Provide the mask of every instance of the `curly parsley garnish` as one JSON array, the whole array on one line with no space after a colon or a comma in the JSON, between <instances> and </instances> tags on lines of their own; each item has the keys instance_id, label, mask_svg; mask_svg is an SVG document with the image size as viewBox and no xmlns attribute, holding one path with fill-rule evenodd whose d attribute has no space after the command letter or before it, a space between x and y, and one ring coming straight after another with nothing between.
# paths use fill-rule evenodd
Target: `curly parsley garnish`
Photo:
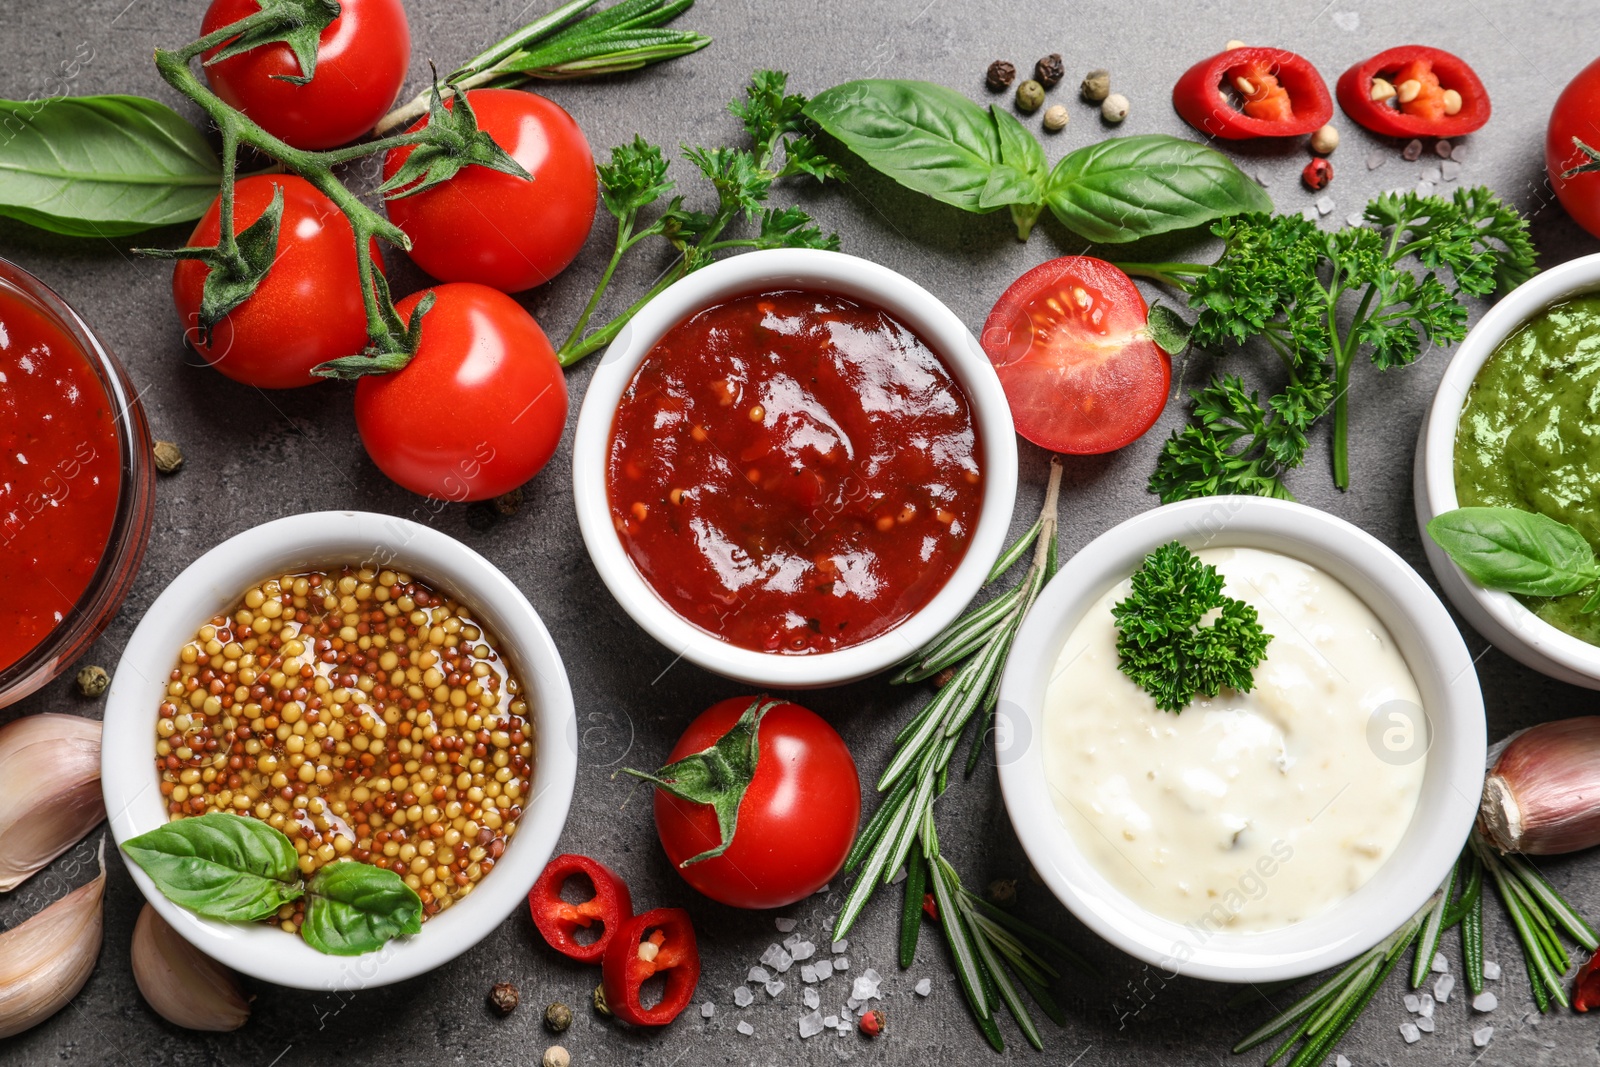
<instances>
[{"instance_id":1,"label":"curly parsley garnish","mask_svg":"<svg viewBox=\"0 0 1600 1067\"><path fill-rule=\"evenodd\" d=\"M1223 595L1224 580L1216 568L1203 562L1176 540L1151 553L1131 579L1131 594L1111 609L1119 631L1117 646L1121 671L1153 697L1159 710L1181 712L1198 695L1214 697L1225 687L1248 693L1254 686L1252 674L1273 637L1260 626L1256 609L1243 601ZM1211 622L1201 622L1211 612L1217 612Z\"/></svg>"},{"instance_id":2,"label":"curly parsley garnish","mask_svg":"<svg viewBox=\"0 0 1600 1067\"><path fill-rule=\"evenodd\" d=\"M1166 443L1148 487L1165 502L1233 492L1291 499L1282 474L1302 464L1312 426L1333 411L1333 472L1339 488L1348 488L1349 384L1356 358L1364 353L1380 371L1412 363L1426 345L1447 346L1464 338L1468 315L1462 296L1483 297L1526 280L1534 271L1534 254L1525 218L1485 188L1458 189L1452 197L1384 194L1367 204L1361 224L1329 233L1299 215L1250 214L1220 220L1211 229L1226 245L1216 263L1122 263L1126 272L1156 279L1184 291L1197 315L1191 338L1196 347L1216 351L1253 342L1274 350L1287 372L1287 382L1265 401L1236 375L1216 375L1190 394L1194 404L1192 421Z\"/></svg>"}]
</instances>

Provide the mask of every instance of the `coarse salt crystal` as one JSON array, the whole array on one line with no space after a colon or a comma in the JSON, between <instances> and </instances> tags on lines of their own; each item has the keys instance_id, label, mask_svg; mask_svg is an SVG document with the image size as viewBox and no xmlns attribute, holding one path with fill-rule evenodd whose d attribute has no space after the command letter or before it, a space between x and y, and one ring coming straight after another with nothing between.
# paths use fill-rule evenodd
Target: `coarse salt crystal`
<instances>
[{"instance_id":1,"label":"coarse salt crystal","mask_svg":"<svg viewBox=\"0 0 1600 1067\"><path fill-rule=\"evenodd\" d=\"M1447 139L1440 139L1435 143L1434 148L1435 152L1439 157L1447 159L1451 158L1453 150L1453 145L1451 141Z\"/></svg>"},{"instance_id":2,"label":"coarse salt crystal","mask_svg":"<svg viewBox=\"0 0 1600 1067\"><path fill-rule=\"evenodd\" d=\"M1270 178L1268 174L1265 170L1258 170L1254 176L1256 182L1263 187L1270 186Z\"/></svg>"},{"instance_id":3,"label":"coarse salt crystal","mask_svg":"<svg viewBox=\"0 0 1600 1067\"><path fill-rule=\"evenodd\" d=\"M1423 146L1420 139L1413 139L1402 149L1402 157L1408 161L1415 161L1421 157Z\"/></svg>"},{"instance_id":4,"label":"coarse salt crystal","mask_svg":"<svg viewBox=\"0 0 1600 1067\"><path fill-rule=\"evenodd\" d=\"M1499 980L1501 976L1501 967L1497 962L1491 961L1485 961L1482 966L1483 975L1486 979L1493 980Z\"/></svg>"},{"instance_id":5,"label":"coarse salt crystal","mask_svg":"<svg viewBox=\"0 0 1600 1067\"><path fill-rule=\"evenodd\" d=\"M1440 169L1443 180L1448 181L1455 181L1460 177L1461 171L1461 164L1453 160L1448 160L1440 164Z\"/></svg>"},{"instance_id":6,"label":"coarse salt crystal","mask_svg":"<svg viewBox=\"0 0 1600 1067\"><path fill-rule=\"evenodd\" d=\"M1399 1026L1399 1031L1401 1035L1408 1044L1414 1043L1420 1039L1421 1033L1418 1027L1409 1021Z\"/></svg>"},{"instance_id":7,"label":"coarse salt crystal","mask_svg":"<svg viewBox=\"0 0 1600 1067\"><path fill-rule=\"evenodd\" d=\"M816 950L815 946L812 942L803 940L796 943L790 950L792 958L798 961L810 959L815 955Z\"/></svg>"},{"instance_id":8,"label":"coarse salt crystal","mask_svg":"<svg viewBox=\"0 0 1600 1067\"><path fill-rule=\"evenodd\" d=\"M794 933L784 939L781 946L790 953L794 957L794 948L803 941L803 937L797 933Z\"/></svg>"},{"instance_id":9,"label":"coarse salt crystal","mask_svg":"<svg viewBox=\"0 0 1600 1067\"><path fill-rule=\"evenodd\" d=\"M843 939L832 942L831 947L831 951L835 954L842 954L848 950L849 943L847 939Z\"/></svg>"},{"instance_id":10,"label":"coarse salt crystal","mask_svg":"<svg viewBox=\"0 0 1600 1067\"><path fill-rule=\"evenodd\" d=\"M816 895L825 895L831 890L831 883L826 883L816 891Z\"/></svg>"},{"instance_id":11,"label":"coarse salt crystal","mask_svg":"<svg viewBox=\"0 0 1600 1067\"><path fill-rule=\"evenodd\" d=\"M839 1017L836 1015L829 1015L822 1019L823 1026L830 1029L835 1028L839 1025Z\"/></svg>"},{"instance_id":12,"label":"coarse salt crystal","mask_svg":"<svg viewBox=\"0 0 1600 1067\"><path fill-rule=\"evenodd\" d=\"M1459 163L1465 163L1470 159L1471 151L1466 144L1455 144L1451 153L1451 159Z\"/></svg>"},{"instance_id":13,"label":"coarse salt crystal","mask_svg":"<svg viewBox=\"0 0 1600 1067\"><path fill-rule=\"evenodd\" d=\"M1341 1054L1336 1057L1335 1067L1352 1067L1351 1062L1343 1055Z\"/></svg>"},{"instance_id":14,"label":"coarse salt crystal","mask_svg":"<svg viewBox=\"0 0 1600 1067\"><path fill-rule=\"evenodd\" d=\"M1327 196L1322 196L1314 204L1319 215L1328 215L1334 210L1335 204L1334 198Z\"/></svg>"},{"instance_id":15,"label":"coarse salt crystal","mask_svg":"<svg viewBox=\"0 0 1600 1067\"><path fill-rule=\"evenodd\" d=\"M782 946L771 943L760 958L760 962L778 973L786 973L793 964L793 959Z\"/></svg>"},{"instance_id":16,"label":"coarse salt crystal","mask_svg":"<svg viewBox=\"0 0 1600 1067\"><path fill-rule=\"evenodd\" d=\"M1432 1017L1435 1009L1435 1000L1430 994L1424 993L1419 998L1419 1007L1418 1014L1424 1017Z\"/></svg>"},{"instance_id":17,"label":"coarse salt crystal","mask_svg":"<svg viewBox=\"0 0 1600 1067\"><path fill-rule=\"evenodd\" d=\"M736 1030L741 1034L745 1036L750 1036L754 1034L754 1029L752 1025L745 1021L739 1021L736 1026Z\"/></svg>"},{"instance_id":18,"label":"coarse salt crystal","mask_svg":"<svg viewBox=\"0 0 1600 1067\"><path fill-rule=\"evenodd\" d=\"M1428 180L1419 180L1414 188L1414 192L1421 197L1426 197L1432 195L1434 188L1434 183Z\"/></svg>"},{"instance_id":19,"label":"coarse salt crystal","mask_svg":"<svg viewBox=\"0 0 1600 1067\"><path fill-rule=\"evenodd\" d=\"M1319 217L1315 207L1305 207L1301 213L1303 218L1307 221L1312 222L1316 222Z\"/></svg>"},{"instance_id":20,"label":"coarse salt crystal","mask_svg":"<svg viewBox=\"0 0 1600 1067\"><path fill-rule=\"evenodd\" d=\"M762 984L770 980L771 975L764 967L758 966L753 966L749 971L747 975L747 981Z\"/></svg>"},{"instance_id":21,"label":"coarse salt crystal","mask_svg":"<svg viewBox=\"0 0 1600 1067\"><path fill-rule=\"evenodd\" d=\"M703 1018L709 1019L713 1017L715 1012L715 1004L709 1001L702 1004L700 1011Z\"/></svg>"},{"instance_id":22,"label":"coarse salt crystal","mask_svg":"<svg viewBox=\"0 0 1600 1067\"><path fill-rule=\"evenodd\" d=\"M1491 1012L1497 1008L1498 1000L1494 993L1486 991L1474 997L1471 1003L1473 1010L1483 1013Z\"/></svg>"},{"instance_id":23,"label":"coarse salt crystal","mask_svg":"<svg viewBox=\"0 0 1600 1067\"><path fill-rule=\"evenodd\" d=\"M824 959L814 965L814 971L817 982L826 982L831 978L834 972L830 960Z\"/></svg>"},{"instance_id":24,"label":"coarse salt crystal","mask_svg":"<svg viewBox=\"0 0 1600 1067\"><path fill-rule=\"evenodd\" d=\"M859 1002L863 1002L871 998L876 992L871 982L863 975L855 978L852 984L851 991L851 997Z\"/></svg>"},{"instance_id":25,"label":"coarse salt crystal","mask_svg":"<svg viewBox=\"0 0 1600 1067\"><path fill-rule=\"evenodd\" d=\"M782 933L788 933L794 930L798 924L796 919L788 917L779 917L775 919L775 926L778 931Z\"/></svg>"},{"instance_id":26,"label":"coarse salt crystal","mask_svg":"<svg viewBox=\"0 0 1600 1067\"><path fill-rule=\"evenodd\" d=\"M1436 952L1431 963L1431 970L1435 973L1447 973L1449 970L1449 964L1447 958L1441 953Z\"/></svg>"},{"instance_id":27,"label":"coarse salt crystal","mask_svg":"<svg viewBox=\"0 0 1600 1067\"><path fill-rule=\"evenodd\" d=\"M803 982L808 984L817 982L817 975L816 970L811 964L803 964L801 970L801 977Z\"/></svg>"},{"instance_id":28,"label":"coarse salt crystal","mask_svg":"<svg viewBox=\"0 0 1600 1067\"><path fill-rule=\"evenodd\" d=\"M889 885L898 884L907 877L907 871L905 867L901 866L891 879Z\"/></svg>"},{"instance_id":29,"label":"coarse salt crystal","mask_svg":"<svg viewBox=\"0 0 1600 1067\"><path fill-rule=\"evenodd\" d=\"M820 997L817 991L813 988L808 987L803 990L803 1001L806 1007L810 1009L816 1009L820 1007Z\"/></svg>"},{"instance_id":30,"label":"coarse salt crystal","mask_svg":"<svg viewBox=\"0 0 1600 1067\"><path fill-rule=\"evenodd\" d=\"M1416 1025L1421 1032L1428 1033L1434 1032L1436 1024L1434 1018L1430 1017L1421 1017L1416 1020Z\"/></svg>"},{"instance_id":31,"label":"coarse salt crystal","mask_svg":"<svg viewBox=\"0 0 1600 1067\"><path fill-rule=\"evenodd\" d=\"M1381 150L1375 150L1368 154L1366 160L1366 166L1369 171L1378 169L1385 165L1388 159L1387 153Z\"/></svg>"},{"instance_id":32,"label":"coarse salt crystal","mask_svg":"<svg viewBox=\"0 0 1600 1067\"><path fill-rule=\"evenodd\" d=\"M754 996L751 990L746 986L741 985L735 988L733 996L734 1002L738 1007L747 1007L753 1002Z\"/></svg>"},{"instance_id":33,"label":"coarse salt crystal","mask_svg":"<svg viewBox=\"0 0 1600 1067\"><path fill-rule=\"evenodd\" d=\"M815 1010L799 1019L798 1025L800 1037L806 1039L818 1035L824 1028L824 1020L819 1011Z\"/></svg>"},{"instance_id":34,"label":"coarse salt crystal","mask_svg":"<svg viewBox=\"0 0 1600 1067\"><path fill-rule=\"evenodd\" d=\"M1487 1025L1474 1031L1472 1037L1474 1045L1481 1048L1487 1046L1493 1035L1495 1028L1491 1025Z\"/></svg>"},{"instance_id":35,"label":"coarse salt crystal","mask_svg":"<svg viewBox=\"0 0 1600 1067\"><path fill-rule=\"evenodd\" d=\"M850 964L848 958L841 956L832 960L832 967L835 972L842 973L849 970Z\"/></svg>"},{"instance_id":36,"label":"coarse salt crystal","mask_svg":"<svg viewBox=\"0 0 1600 1067\"><path fill-rule=\"evenodd\" d=\"M1433 988L1433 996L1440 1003L1447 1002L1455 986L1455 979L1453 975L1447 973L1439 977L1435 982Z\"/></svg>"},{"instance_id":37,"label":"coarse salt crystal","mask_svg":"<svg viewBox=\"0 0 1600 1067\"><path fill-rule=\"evenodd\" d=\"M932 988L931 978L922 978L915 984L914 989L915 993L921 996L925 997L931 994Z\"/></svg>"},{"instance_id":38,"label":"coarse salt crystal","mask_svg":"<svg viewBox=\"0 0 1600 1067\"><path fill-rule=\"evenodd\" d=\"M1442 180L1442 164L1429 167L1424 171L1423 175L1424 179L1436 183Z\"/></svg>"},{"instance_id":39,"label":"coarse salt crystal","mask_svg":"<svg viewBox=\"0 0 1600 1067\"><path fill-rule=\"evenodd\" d=\"M1420 1001L1417 995L1408 993L1404 995L1403 1000L1404 1005L1407 1011L1413 1014L1418 1012L1420 1005Z\"/></svg>"},{"instance_id":40,"label":"coarse salt crystal","mask_svg":"<svg viewBox=\"0 0 1600 1067\"><path fill-rule=\"evenodd\" d=\"M1354 212L1347 216L1346 224L1353 227L1365 225L1366 220L1363 212Z\"/></svg>"},{"instance_id":41,"label":"coarse salt crystal","mask_svg":"<svg viewBox=\"0 0 1600 1067\"><path fill-rule=\"evenodd\" d=\"M764 987L769 997L775 998L785 989L785 983L781 980L775 979L766 983Z\"/></svg>"}]
</instances>

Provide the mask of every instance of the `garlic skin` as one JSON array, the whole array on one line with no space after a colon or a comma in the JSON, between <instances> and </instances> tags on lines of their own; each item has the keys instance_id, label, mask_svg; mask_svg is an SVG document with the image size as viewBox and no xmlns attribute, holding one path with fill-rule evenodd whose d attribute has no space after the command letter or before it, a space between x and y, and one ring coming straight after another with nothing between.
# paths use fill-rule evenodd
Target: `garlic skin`
<instances>
[{"instance_id":1,"label":"garlic skin","mask_svg":"<svg viewBox=\"0 0 1600 1067\"><path fill-rule=\"evenodd\" d=\"M1506 745L1486 780L1480 805L1479 826L1485 837L1501 851L1535 855L1553 855L1581 850L1600 844L1600 716L1585 716L1540 724L1517 735Z\"/></svg>"},{"instance_id":2,"label":"garlic skin","mask_svg":"<svg viewBox=\"0 0 1600 1067\"><path fill-rule=\"evenodd\" d=\"M21 717L0 729L0 893L12 890L77 842L105 817L100 781L101 723L78 716L44 713Z\"/></svg>"},{"instance_id":3,"label":"garlic skin","mask_svg":"<svg viewBox=\"0 0 1600 1067\"><path fill-rule=\"evenodd\" d=\"M99 875L92 881L68 894L20 925L0 934L0 1038L7 1038L28 1029L54 1015L80 991L94 969L103 939L103 901L106 878L102 843Z\"/></svg>"},{"instance_id":4,"label":"garlic skin","mask_svg":"<svg viewBox=\"0 0 1600 1067\"><path fill-rule=\"evenodd\" d=\"M151 1008L172 1024L191 1030L222 1032L240 1029L250 1018L250 1006L235 974L184 940L150 904L145 903L134 928L131 951L132 968L138 988Z\"/></svg>"}]
</instances>

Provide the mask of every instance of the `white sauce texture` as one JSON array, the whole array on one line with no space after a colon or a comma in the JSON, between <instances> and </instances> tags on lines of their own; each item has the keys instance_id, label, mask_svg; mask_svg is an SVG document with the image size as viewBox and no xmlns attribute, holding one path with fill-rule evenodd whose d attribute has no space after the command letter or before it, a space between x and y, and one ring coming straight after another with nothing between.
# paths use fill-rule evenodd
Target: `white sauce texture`
<instances>
[{"instance_id":1,"label":"white sauce texture","mask_svg":"<svg viewBox=\"0 0 1600 1067\"><path fill-rule=\"evenodd\" d=\"M1427 757L1397 764L1380 759L1368 743L1368 725L1374 711L1392 700L1422 705L1414 679L1381 620L1343 584L1310 564L1267 550L1222 548L1197 553L1224 575L1227 594L1253 605L1271 640L1251 692L1200 698L1179 714L1167 713L1119 670L1112 606L1129 594L1126 580L1105 594L1072 632L1057 662L1044 706L1044 767L1058 813L1084 854L1115 887L1152 913L1209 931L1245 932L1278 929L1320 914L1367 882L1398 845L1415 811Z\"/></svg>"}]
</instances>

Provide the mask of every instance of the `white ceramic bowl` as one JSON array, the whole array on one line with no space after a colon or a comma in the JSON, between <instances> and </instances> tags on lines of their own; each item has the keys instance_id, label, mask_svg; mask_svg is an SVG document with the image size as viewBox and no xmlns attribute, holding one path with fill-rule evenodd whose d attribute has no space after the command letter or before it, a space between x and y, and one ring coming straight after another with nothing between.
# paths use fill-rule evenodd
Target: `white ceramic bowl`
<instances>
[{"instance_id":1,"label":"white ceramic bowl","mask_svg":"<svg viewBox=\"0 0 1600 1067\"><path fill-rule=\"evenodd\" d=\"M113 837L118 844L168 822L154 762L155 724L167 677L183 644L211 617L234 604L251 584L271 575L356 562L376 562L406 570L458 599L478 616L521 679L537 725L533 792L502 859L465 900L424 923L419 934L394 940L379 951L356 957L323 956L298 938L260 924L224 923L202 919L165 898L136 864L126 865L142 892L168 923L196 947L237 971L281 985L314 990L355 990L401 981L445 964L489 934L522 902L553 851L567 815L576 773L576 721L568 680L555 644L528 601L504 574L478 553L440 532L403 518L360 512L327 512L296 515L265 523L219 544L184 570L152 604L126 646L107 698L102 749L102 786Z\"/></svg>"},{"instance_id":2,"label":"white ceramic bowl","mask_svg":"<svg viewBox=\"0 0 1600 1067\"><path fill-rule=\"evenodd\" d=\"M1470 387L1486 361L1513 331L1554 303L1600 290L1600 253L1572 260L1535 276L1501 299L1470 331L1453 356L1422 425L1414 462L1414 498L1422 539L1430 563L1446 595L1472 626L1504 653L1546 675L1587 688L1600 689L1600 648L1560 631L1532 613L1509 593L1483 588L1465 574L1427 534L1426 525L1435 516L1459 507L1454 478L1454 445L1458 422Z\"/></svg>"},{"instance_id":3,"label":"white ceramic bowl","mask_svg":"<svg viewBox=\"0 0 1600 1067\"><path fill-rule=\"evenodd\" d=\"M1446 609L1418 574L1385 545L1345 521L1302 505L1253 497L1221 497L1163 506L1126 521L1096 539L1069 560L1043 592L1018 633L1000 691L999 774L1009 816L1027 855L1049 888L1087 926L1125 952L1170 972L1214 981L1257 982L1303 977L1352 958L1401 926L1419 909L1447 875L1475 818L1483 778L1486 743L1483 704L1471 658ZM1151 913L1117 890L1081 852L1052 804L1043 763L1042 703L1061 648L1087 609L1139 567L1147 553L1172 539L1200 547L1251 547L1273 550L1317 566L1347 585L1384 622L1415 678L1432 728L1432 741L1416 814L1394 854L1364 886L1323 914L1283 929L1256 933L1224 933L1195 928Z\"/></svg>"},{"instance_id":4,"label":"white ceramic bowl","mask_svg":"<svg viewBox=\"0 0 1600 1067\"><path fill-rule=\"evenodd\" d=\"M898 273L864 259L822 250L764 250L736 256L703 268L671 286L645 306L611 344L588 386L575 433L573 472L576 509L584 540L597 570L614 597L635 621L671 652L702 667L753 686L786 690L831 686L863 678L895 664L935 636L966 607L1004 546L1016 493L1017 453L1009 407L993 367L969 329L931 293ZM851 647L813 655L772 654L736 647L686 620L657 595L628 557L612 523L606 487L607 457L616 408L642 361L665 332L702 309L735 296L781 289L821 290L880 306L915 332L943 359L970 402L984 459L982 508L967 553L941 590L921 610L890 631Z\"/></svg>"}]
</instances>

